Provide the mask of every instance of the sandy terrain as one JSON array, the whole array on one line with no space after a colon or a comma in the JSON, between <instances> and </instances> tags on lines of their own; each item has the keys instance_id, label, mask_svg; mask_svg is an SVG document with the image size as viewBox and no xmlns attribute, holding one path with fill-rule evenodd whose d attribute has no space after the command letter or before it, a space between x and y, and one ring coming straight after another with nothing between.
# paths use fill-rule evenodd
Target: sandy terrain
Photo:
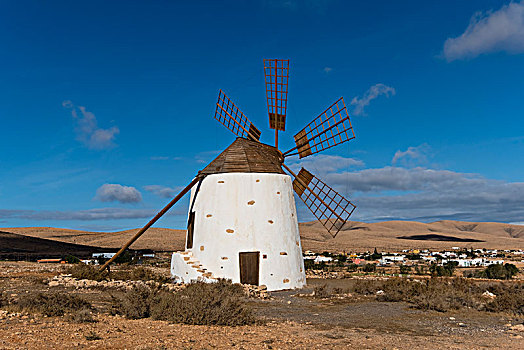
<instances>
[{"instance_id":1,"label":"sandy terrain","mask_svg":"<svg viewBox=\"0 0 524 350\"><path fill-rule=\"evenodd\" d=\"M406 222L402 220L376 223L348 222L341 232L333 239L318 222L303 223L299 224L302 240L303 250L324 251L354 251L371 250L376 247L380 250L397 250L413 248L424 248L435 249L450 248L456 246L461 247L511 249L524 249L524 226L512 225L501 223L478 223L454 221L440 221L432 223ZM69 243L110 248L115 248L120 246L132 236L137 230L106 233L80 231L67 229L44 227L27 227L25 228L0 228L3 231ZM171 251L184 249L185 231L165 228L151 228L130 248L139 249L151 249L157 251Z\"/></svg>"},{"instance_id":2,"label":"sandy terrain","mask_svg":"<svg viewBox=\"0 0 524 350\"><path fill-rule=\"evenodd\" d=\"M77 294L91 301L98 311L95 323L76 323L63 317L43 317L36 314L13 314L0 310L0 349L232 349L345 349L349 348L378 349L473 349L483 348L504 349L522 349L524 345L524 330L515 330L513 325L522 324L522 319L512 315L472 311L434 312L413 309L404 303L385 303L365 299L336 301L301 297L298 293L309 293L316 284L331 283L339 287L347 287L354 280L308 280L309 287L303 290L272 293L273 300L254 300L250 302L261 321L259 325L235 327L205 326L192 326L148 319L129 320L119 316L111 316L106 312L112 290L51 287L38 281L60 273L61 266L19 262L0 262L0 290L10 295L20 295L29 291L58 291Z\"/></svg>"}]
</instances>

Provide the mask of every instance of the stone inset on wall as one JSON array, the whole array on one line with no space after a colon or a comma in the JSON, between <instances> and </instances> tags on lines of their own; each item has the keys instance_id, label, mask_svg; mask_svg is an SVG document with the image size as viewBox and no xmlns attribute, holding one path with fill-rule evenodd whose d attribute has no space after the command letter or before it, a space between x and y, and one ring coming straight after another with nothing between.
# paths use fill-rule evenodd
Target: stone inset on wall
<instances>
[{"instance_id":1,"label":"stone inset on wall","mask_svg":"<svg viewBox=\"0 0 524 350\"><path fill-rule=\"evenodd\" d=\"M234 230L232 229L226 229L226 232L229 233L234 233Z\"/></svg>"},{"instance_id":2,"label":"stone inset on wall","mask_svg":"<svg viewBox=\"0 0 524 350\"><path fill-rule=\"evenodd\" d=\"M204 251L204 246L200 246L200 251Z\"/></svg>"},{"instance_id":3,"label":"stone inset on wall","mask_svg":"<svg viewBox=\"0 0 524 350\"><path fill-rule=\"evenodd\" d=\"M268 220L268 223L273 224L274 222L272 220Z\"/></svg>"},{"instance_id":4,"label":"stone inset on wall","mask_svg":"<svg viewBox=\"0 0 524 350\"><path fill-rule=\"evenodd\" d=\"M287 252L280 252L280 255L284 255L282 256L287 255L288 255Z\"/></svg>"},{"instance_id":5,"label":"stone inset on wall","mask_svg":"<svg viewBox=\"0 0 524 350\"><path fill-rule=\"evenodd\" d=\"M255 201L253 200L250 201L246 204L250 205L254 205L255 203Z\"/></svg>"}]
</instances>

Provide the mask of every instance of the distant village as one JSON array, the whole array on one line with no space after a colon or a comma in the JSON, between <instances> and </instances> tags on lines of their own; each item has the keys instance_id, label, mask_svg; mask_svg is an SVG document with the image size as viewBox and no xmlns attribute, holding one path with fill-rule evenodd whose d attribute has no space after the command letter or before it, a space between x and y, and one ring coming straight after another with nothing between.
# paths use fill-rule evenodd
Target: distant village
<instances>
[{"instance_id":1,"label":"distant village","mask_svg":"<svg viewBox=\"0 0 524 350\"><path fill-rule=\"evenodd\" d=\"M333 270L333 267L347 267L349 271L375 272L377 268L383 267L385 272L397 271L403 274L410 273L424 274L430 272L430 267L434 267L469 268L483 268L495 265L503 266L509 264L520 266L524 263L524 251L520 249L505 250L489 249L479 249L452 247L451 249L432 251L428 249L406 249L399 252L378 252L375 248L375 252L333 254L329 252L317 253L310 251L304 251L304 259L307 270Z\"/></svg>"}]
</instances>

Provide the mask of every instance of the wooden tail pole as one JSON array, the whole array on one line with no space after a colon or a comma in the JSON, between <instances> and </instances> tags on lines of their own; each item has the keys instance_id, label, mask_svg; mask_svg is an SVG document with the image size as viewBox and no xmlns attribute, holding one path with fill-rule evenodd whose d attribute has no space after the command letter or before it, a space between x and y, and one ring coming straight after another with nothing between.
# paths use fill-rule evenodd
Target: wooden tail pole
<instances>
[{"instance_id":1,"label":"wooden tail pole","mask_svg":"<svg viewBox=\"0 0 524 350\"><path fill-rule=\"evenodd\" d=\"M132 244L148 229L159 219L195 185L201 178L201 176L198 176L188 185L170 202L152 219L140 230L110 259L104 265L100 267L99 271L103 271L105 269L115 260Z\"/></svg>"}]
</instances>

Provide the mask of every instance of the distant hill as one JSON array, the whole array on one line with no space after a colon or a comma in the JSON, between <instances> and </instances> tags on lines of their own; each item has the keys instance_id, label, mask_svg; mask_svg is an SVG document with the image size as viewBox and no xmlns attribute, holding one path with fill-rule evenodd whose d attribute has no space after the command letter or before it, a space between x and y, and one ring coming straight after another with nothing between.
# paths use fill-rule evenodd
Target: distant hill
<instances>
[{"instance_id":1,"label":"distant hill","mask_svg":"<svg viewBox=\"0 0 524 350\"><path fill-rule=\"evenodd\" d=\"M303 249L317 251L355 251L370 250L376 248L380 250L396 250L416 248L433 249L451 248L455 246L462 247L508 249L524 249L524 226L501 223L448 221L439 221L431 223L426 223L403 221L391 221L375 223L348 222L334 240L318 221L299 223ZM66 229L45 227L26 227L22 228L0 228L0 230L26 236L74 244L116 249L125 243L138 229L110 233L90 232ZM171 251L184 249L185 239L185 230L181 230L162 228L151 228L138 240L131 246L135 249L151 249L157 251Z\"/></svg>"},{"instance_id":2,"label":"distant hill","mask_svg":"<svg viewBox=\"0 0 524 350\"><path fill-rule=\"evenodd\" d=\"M79 257L90 257L95 252L108 252L108 249L92 246L68 243L46 239L5 232L0 231L0 258L9 259L15 259L34 260L44 258L59 258L68 255L73 255Z\"/></svg>"}]
</instances>

